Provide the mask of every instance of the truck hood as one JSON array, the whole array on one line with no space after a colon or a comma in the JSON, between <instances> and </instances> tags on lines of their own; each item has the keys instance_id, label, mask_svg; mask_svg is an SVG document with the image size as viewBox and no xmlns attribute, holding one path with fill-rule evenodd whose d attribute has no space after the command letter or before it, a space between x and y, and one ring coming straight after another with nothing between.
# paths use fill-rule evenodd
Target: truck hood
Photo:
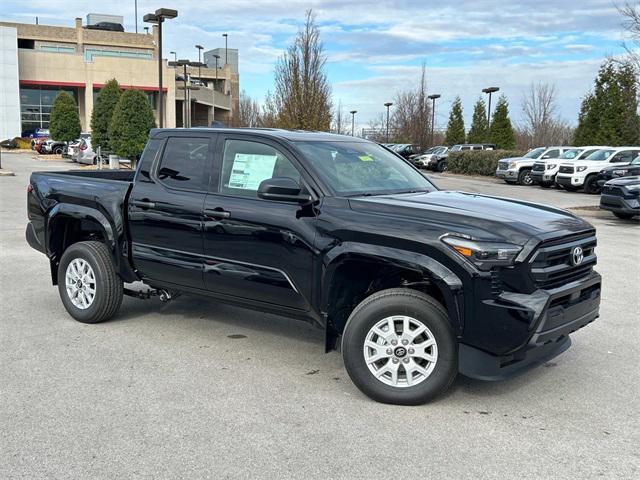
<instances>
[{"instance_id":1,"label":"truck hood","mask_svg":"<svg viewBox=\"0 0 640 480\"><path fill-rule=\"evenodd\" d=\"M351 208L355 211L386 216L403 217L407 219L406 228L411 229L414 222L427 224L429 230L439 230L443 233L459 233L469 235L480 240L503 241L523 245L533 237L544 239L573 234L593 228L589 223L567 211L549 206L500 197L492 197L479 194L454 191L435 191L421 193L397 194L350 198Z\"/></svg>"},{"instance_id":2,"label":"truck hood","mask_svg":"<svg viewBox=\"0 0 640 480\"><path fill-rule=\"evenodd\" d=\"M505 158L498 160L501 162L519 162L523 161L530 162L535 162L536 160L537 159L533 159L524 157L508 157L510 158Z\"/></svg>"}]
</instances>

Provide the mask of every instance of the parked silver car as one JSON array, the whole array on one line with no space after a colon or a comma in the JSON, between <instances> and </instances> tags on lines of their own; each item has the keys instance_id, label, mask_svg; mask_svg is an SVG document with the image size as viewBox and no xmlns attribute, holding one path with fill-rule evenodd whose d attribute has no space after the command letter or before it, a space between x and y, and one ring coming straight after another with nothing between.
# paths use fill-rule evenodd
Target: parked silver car
<instances>
[{"instance_id":1,"label":"parked silver car","mask_svg":"<svg viewBox=\"0 0 640 480\"><path fill-rule=\"evenodd\" d=\"M78 163L91 165L95 164L96 158L96 154L92 147L91 141L91 137L82 139L78 147L78 155L77 159Z\"/></svg>"}]
</instances>

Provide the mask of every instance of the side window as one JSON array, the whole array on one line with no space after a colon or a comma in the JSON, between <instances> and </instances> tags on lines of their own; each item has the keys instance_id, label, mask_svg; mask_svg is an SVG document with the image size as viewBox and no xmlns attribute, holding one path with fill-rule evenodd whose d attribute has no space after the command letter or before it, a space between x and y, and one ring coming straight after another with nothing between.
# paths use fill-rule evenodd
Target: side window
<instances>
[{"instance_id":1,"label":"side window","mask_svg":"<svg viewBox=\"0 0 640 480\"><path fill-rule=\"evenodd\" d=\"M157 138L151 138L147 143L140 159L139 176L138 181L143 181L147 182L151 181L150 178L150 171L156 156L162 144L162 140Z\"/></svg>"},{"instance_id":2,"label":"side window","mask_svg":"<svg viewBox=\"0 0 640 480\"><path fill-rule=\"evenodd\" d=\"M460 148L462 149L460 150L469 150L472 148L468 146L464 146Z\"/></svg>"},{"instance_id":3,"label":"side window","mask_svg":"<svg viewBox=\"0 0 640 480\"><path fill-rule=\"evenodd\" d=\"M544 154L543 159L547 159L558 158L560 154L560 151L557 149L553 149L555 150L550 150Z\"/></svg>"},{"instance_id":4,"label":"side window","mask_svg":"<svg viewBox=\"0 0 640 480\"><path fill-rule=\"evenodd\" d=\"M611 161L615 163L630 162L633 160L634 156L632 151L624 151L616 154Z\"/></svg>"},{"instance_id":5,"label":"side window","mask_svg":"<svg viewBox=\"0 0 640 480\"><path fill-rule=\"evenodd\" d=\"M472 150L481 150L484 148L481 146L474 146L473 145Z\"/></svg>"},{"instance_id":6,"label":"side window","mask_svg":"<svg viewBox=\"0 0 640 480\"><path fill-rule=\"evenodd\" d=\"M157 171L157 176L160 181L170 187L176 188L200 190L204 189L208 183L208 175L205 175L205 171L209 154L209 138L170 137L167 141L163 155Z\"/></svg>"},{"instance_id":7,"label":"side window","mask_svg":"<svg viewBox=\"0 0 640 480\"><path fill-rule=\"evenodd\" d=\"M264 180L275 177L290 177L300 184L301 178L299 172L287 157L271 146L254 141L234 140L225 140L222 168L220 179L220 193L256 198L259 185Z\"/></svg>"}]
</instances>

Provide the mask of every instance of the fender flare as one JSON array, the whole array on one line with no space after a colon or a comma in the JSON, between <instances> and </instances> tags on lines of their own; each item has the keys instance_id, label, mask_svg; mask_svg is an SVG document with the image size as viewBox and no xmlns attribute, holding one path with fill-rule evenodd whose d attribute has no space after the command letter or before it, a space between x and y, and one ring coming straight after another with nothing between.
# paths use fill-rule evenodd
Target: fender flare
<instances>
[{"instance_id":1,"label":"fender flare","mask_svg":"<svg viewBox=\"0 0 640 480\"><path fill-rule=\"evenodd\" d=\"M452 325L457 334L462 333L464 316L463 283L459 276L443 264L428 255L379 245L361 244L354 242L344 242L332 249L325 255L323 263L323 273L321 281L321 310L325 318L329 308L331 286L337 269L346 261L353 259L369 259L398 267L420 271L424 277L438 288L443 294ZM328 350L335 342L335 332L331 332L328 320L325 324L326 341Z\"/></svg>"}]
</instances>

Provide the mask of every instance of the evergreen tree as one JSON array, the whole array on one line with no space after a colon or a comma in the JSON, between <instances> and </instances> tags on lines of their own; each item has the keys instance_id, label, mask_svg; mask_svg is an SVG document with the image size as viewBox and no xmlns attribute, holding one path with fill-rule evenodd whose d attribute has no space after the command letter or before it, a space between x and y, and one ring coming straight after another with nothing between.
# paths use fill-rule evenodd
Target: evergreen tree
<instances>
[{"instance_id":1,"label":"evergreen tree","mask_svg":"<svg viewBox=\"0 0 640 480\"><path fill-rule=\"evenodd\" d=\"M91 122L92 143L95 148L100 147L103 149L109 149L109 141L108 130L114 110L122 93L120 87L116 79L110 80L102 87L97 96L92 113Z\"/></svg>"},{"instance_id":2,"label":"evergreen tree","mask_svg":"<svg viewBox=\"0 0 640 480\"><path fill-rule=\"evenodd\" d=\"M640 117L638 109L637 71L631 63L621 63L608 59L601 67L595 80L593 93L589 93L585 98L582 104L574 140L577 145L598 144L616 146L640 144Z\"/></svg>"},{"instance_id":3,"label":"evergreen tree","mask_svg":"<svg viewBox=\"0 0 640 480\"><path fill-rule=\"evenodd\" d=\"M450 145L465 143L465 130L462 107L460 97L456 97L452 105L445 137L445 144Z\"/></svg>"},{"instance_id":4,"label":"evergreen tree","mask_svg":"<svg viewBox=\"0 0 640 480\"><path fill-rule=\"evenodd\" d=\"M126 90L121 95L115 108L108 130L109 146L118 156L126 158L135 159L140 156L148 139L150 129L155 127L155 121L153 111L145 95L137 90Z\"/></svg>"},{"instance_id":5,"label":"evergreen tree","mask_svg":"<svg viewBox=\"0 0 640 480\"><path fill-rule=\"evenodd\" d=\"M475 104L472 120L472 124L467 137L467 141L470 143L482 143L487 140L488 132L488 124L486 110L486 105L483 98L481 96Z\"/></svg>"},{"instance_id":6,"label":"evergreen tree","mask_svg":"<svg viewBox=\"0 0 640 480\"><path fill-rule=\"evenodd\" d=\"M55 99L52 107L49 127L51 138L58 141L69 142L80 137L81 130L81 126L78 112L78 108L74 99L70 95L65 92L60 92Z\"/></svg>"},{"instance_id":7,"label":"evergreen tree","mask_svg":"<svg viewBox=\"0 0 640 480\"><path fill-rule=\"evenodd\" d=\"M490 130L490 138L492 143L495 143L498 149L515 149L516 145L516 140L515 135L509 115L508 102L505 96L501 95L497 102L495 110L491 121Z\"/></svg>"}]
</instances>

